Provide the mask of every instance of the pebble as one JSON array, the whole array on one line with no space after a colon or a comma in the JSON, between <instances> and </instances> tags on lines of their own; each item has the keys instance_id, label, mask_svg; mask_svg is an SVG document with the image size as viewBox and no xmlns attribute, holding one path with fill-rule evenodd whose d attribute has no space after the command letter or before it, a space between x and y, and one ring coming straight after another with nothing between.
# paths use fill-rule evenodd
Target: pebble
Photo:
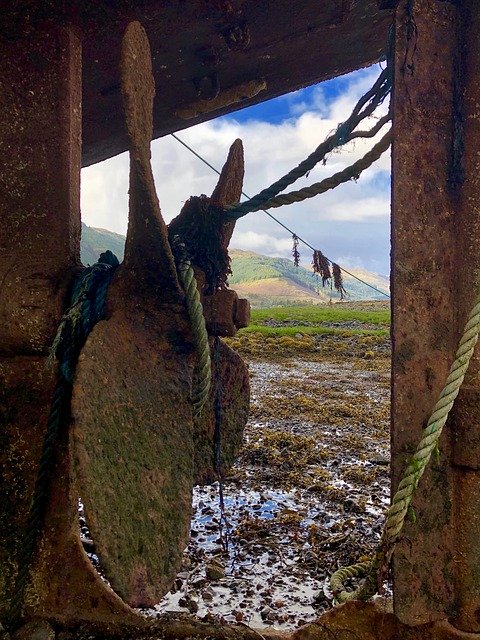
<instances>
[{"instance_id":1,"label":"pebble","mask_svg":"<svg viewBox=\"0 0 480 640\"><path fill-rule=\"evenodd\" d=\"M207 584L207 582L206 578L202 577L199 577L191 581L192 588L199 589L203 587Z\"/></svg>"},{"instance_id":2,"label":"pebble","mask_svg":"<svg viewBox=\"0 0 480 640\"><path fill-rule=\"evenodd\" d=\"M201 594L204 601L212 601L214 597L214 593L212 589L206 588Z\"/></svg>"},{"instance_id":3,"label":"pebble","mask_svg":"<svg viewBox=\"0 0 480 640\"><path fill-rule=\"evenodd\" d=\"M260 610L260 615L263 620L267 620L269 616L272 611L269 607L265 607Z\"/></svg>"},{"instance_id":4,"label":"pebble","mask_svg":"<svg viewBox=\"0 0 480 640\"><path fill-rule=\"evenodd\" d=\"M177 579L182 580L188 580L189 576L189 572L179 572L177 575Z\"/></svg>"},{"instance_id":5,"label":"pebble","mask_svg":"<svg viewBox=\"0 0 480 640\"><path fill-rule=\"evenodd\" d=\"M219 580L225 577L225 570L223 566L218 562L213 562L206 566L206 574L207 578L214 581Z\"/></svg>"},{"instance_id":6,"label":"pebble","mask_svg":"<svg viewBox=\"0 0 480 640\"><path fill-rule=\"evenodd\" d=\"M193 599L188 602L187 608L189 611L189 612L193 614L198 612L199 607L197 602Z\"/></svg>"}]
</instances>

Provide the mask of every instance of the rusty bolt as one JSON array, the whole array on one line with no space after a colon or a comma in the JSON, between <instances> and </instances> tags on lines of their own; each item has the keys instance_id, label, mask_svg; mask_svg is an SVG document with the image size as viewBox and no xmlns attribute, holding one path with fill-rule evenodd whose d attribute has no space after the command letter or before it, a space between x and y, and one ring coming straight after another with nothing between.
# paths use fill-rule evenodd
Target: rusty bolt
<instances>
[{"instance_id":1,"label":"rusty bolt","mask_svg":"<svg viewBox=\"0 0 480 640\"><path fill-rule=\"evenodd\" d=\"M247 24L243 23L232 26L225 30L222 34L229 50L244 50L250 45L250 30Z\"/></svg>"},{"instance_id":2,"label":"rusty bolt","mask_svg":"<svg viewBox=\"0 0 480 640\"><path fill-rule=\"evenodd\" d=\"M203 100L207 100L208 101L213 100L220 94L220 86L217 73L215 72L199 78L194 78L192 81L194 85L197 97Z\"/></svg>"}]
</instances>

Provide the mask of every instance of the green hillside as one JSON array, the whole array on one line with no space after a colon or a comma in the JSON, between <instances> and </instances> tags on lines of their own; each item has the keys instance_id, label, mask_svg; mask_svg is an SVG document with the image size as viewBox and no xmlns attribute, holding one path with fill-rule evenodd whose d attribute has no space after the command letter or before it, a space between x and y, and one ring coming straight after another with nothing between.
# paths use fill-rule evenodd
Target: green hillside
<instances>
[{"instance_id":1,"label":"green hillside","mask_svg":"<svg viewBox=\"0 0 480 640\"><path fill-rule=\"evenodd\" d=\"M300 266L296 268L292 261L284 258L264 256L253 252L232 249L230 253L232 260L232 274L229 279L230 288L238 290L240 296L249 298L253 306L262 307L275 305L308 304L324 304L330 300L339 300L339 294L328 287L323 287L312 271ZM97 260L100 253L109 249L121 260L123 259L125 237L106 230L89 227L82 223L81 259L85 265L92 264ZM344 274L344 283L349 300L386 300L384 296L347 274ZM388 293L389 284L387 279L365 271L351 270L355 275Z\"/></svg>"},{"instance_id":2,"label":"green hillside","mask_svg":"<svg viewBox=\"0 0 480 640\"><path fill-rule=\"evenodd\" d=\"M100 254L108 249L112 251L120 261L123 259L124 252L125 236L106 230L89 227L82 222L81 249L81 260L84 265L90 265L97 261Z\"/></svg>"},{"instance_id":3,"label":"green hillside","mask_svg":"<svg viewBox=\"0 0 480 640\"><path fill-rule=\"evenodd\" d=\"M295 267L291 260L275 257L269 257L246 251L231 250L232 262L232 275L229 279L230 286L235 289L235 285L250 282L273 278L285 278L316 293L323 294L337 301L340 296L335 290L331 291L329 287L322 287L321 280L317 279L313 272L302 267ZM349 298L353 300L380 299L387 299L383 295L374 291L367 285L360 282L348 274L344 274L344 282ZM388 294L389 288L388 280L377 275L362 271L352 269L351 272Z\"/></svg>"}]
</instances>

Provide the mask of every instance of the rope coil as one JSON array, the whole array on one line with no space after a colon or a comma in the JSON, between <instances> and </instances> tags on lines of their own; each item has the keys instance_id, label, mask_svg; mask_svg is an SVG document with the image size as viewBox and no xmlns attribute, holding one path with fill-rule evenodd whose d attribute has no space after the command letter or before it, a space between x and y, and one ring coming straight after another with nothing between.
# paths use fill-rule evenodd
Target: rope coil
<instances>
[{"instance_id":1,"label":"rope coil","mask_svg":"<svg viewBox=\"0 0 480 640\"><path fill-rule=\"evenodd\" d=\"M98 263L83 270L73 288L70 306L62 318L50 352L49 361L57 359L59 374L52 401L41 454L24 538L17 561L18 570L10 603L9 626L14 628L21 618L25 594L28 584L32 564L42 530L47 507L53 467L55 462L59 437L62 429L68 421L73 379L76 363L81 350L92 328L103 316L108 287L119 261L110 250L101 255Z\"/></svg>"}]
</instances>

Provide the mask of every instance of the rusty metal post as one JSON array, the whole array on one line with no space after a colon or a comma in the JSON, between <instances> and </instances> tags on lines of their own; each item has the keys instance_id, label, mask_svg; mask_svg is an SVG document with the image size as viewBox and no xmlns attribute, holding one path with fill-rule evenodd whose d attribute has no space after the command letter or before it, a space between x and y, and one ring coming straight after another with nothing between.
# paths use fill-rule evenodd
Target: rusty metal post
<instances>
[{"instance_id":1,"label":"rusty metal post","mask_svg":"<svg viewBox=\"0 0 480 640\"><path fill-rule=\"evenodd\" d=\"M62 313L65 288L62 284L66 276L78 262L80 225L79 196L80 141L81 133L81 57L79 40L69 31L46 25L43 29L34 29L10 41L5 33L0 40L1 69L0 74L0 347L0 420L2 427L0 450L0 466L2 470L0 492L0 614L8 603L13 589L17 556L21 542L55 380L54 372L45 368L45 357Z\"/></svg>"},{"instance_id":2,"label":"rusty metal post","mask_svg":"<svg viewBox=\"0 0 480 640\"><path fill-rule=\"evenodd\" d=\"M455 147L459 156L457 161L459 177L463 182L458 194L457 261L458 321L462 321L471 306L475 290L480 286L480 157L479 153L480 133L480 8L476 0L464 0L461 13L460 36L456 82L457 89L454 95L454 113L458 122L455 128ZM454 498L455 560L455 611L453 624L463 631L480 633L480 356L478 348L473 357L463 386L456 403L452 426L453 432Z\"/></svg>"},{"instance_id":3,"label":"rusty metal post","mask_svg":"<svg viewBox=\"0 0 480 640\"><path fill-rule=\"evenodd\" d=\"M81 58L79 41L72 33L51 26L27 34L14 41L0 39L0 54L2 60L0 102L1 123L0 128L1 151L0 160L0 353L31 354L44 353L51 341L62 312L63 299L61 286L69 270L79 263L80 221L79 200L81 120Z\"/></svg>"},{"instance_id":4,"label":"rusty metal post","mask_svg":"<svg viewBox=\"0 0 480 640\"><path fill-rule=\"evenodd\" d=\"M480 162L478 154L480 89L480 16L476 1L457 3L434 0L410 0L399 3L396 14L395 69L393 100L394 129L392 199L392 283L393 287L392 438L393 484L394 490L407 458L411 455L445 380L480 279ZM480 367L477 354L443 435L439 462L433 460L413 499L418 521L407 525L394 557L394 609L401 621L412 625L446 618L463 631L480 632L480 487L479 483Z\"/></svg>"},{"instance_id":5,"label":"rusty metal post","mask_svg":"<svg viewBox=\"0 0 480 640\"><path fill-rule=\"evenodd\" d=\"M46 21L25 27L23 34L0 34L0 264L0 495L0 620L10 615L10 607L35 479L56 378L54 369L46 367L46 357L63 311L66 291L79 264L80 221L81 107L81 44L73 29ZM132 623L137 618L103 582L93 569L80 544L77 507L78 495L72 476L67 428L61 436L43 537L31 571L25 602L25 614L65 620L120 620Z\"/></svg>"}]
</instances>

